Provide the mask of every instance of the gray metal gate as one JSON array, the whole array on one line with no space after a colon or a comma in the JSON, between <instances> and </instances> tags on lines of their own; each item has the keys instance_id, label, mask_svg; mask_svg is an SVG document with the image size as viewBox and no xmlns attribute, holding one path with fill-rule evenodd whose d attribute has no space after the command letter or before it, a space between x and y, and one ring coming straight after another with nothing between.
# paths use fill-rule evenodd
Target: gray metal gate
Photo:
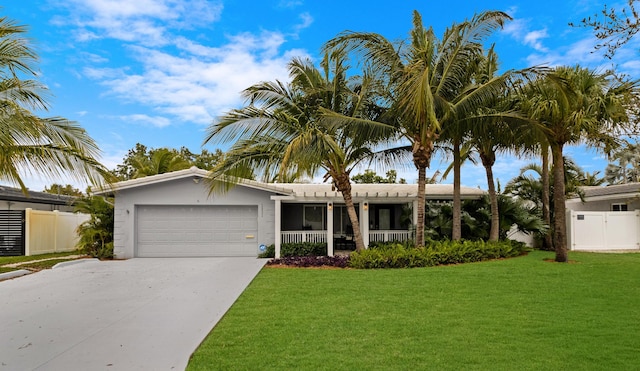
<instances>
[{"instance_id":1,"label":"gray metal gate","mask_svg":"<svg viewBox=\"0 0 640 371\"><path fill-rule=\"evenodd\" d=\"M25 212L22 210L0 210L0 256L19 256L25 254Z\"/></svg>"}]
</instances>

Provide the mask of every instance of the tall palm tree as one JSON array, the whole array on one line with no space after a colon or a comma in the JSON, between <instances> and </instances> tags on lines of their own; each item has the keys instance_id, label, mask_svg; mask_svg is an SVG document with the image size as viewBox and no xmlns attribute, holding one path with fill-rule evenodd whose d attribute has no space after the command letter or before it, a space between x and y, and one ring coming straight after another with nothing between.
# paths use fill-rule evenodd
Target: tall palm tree
<instances>
[{"instance_id":1,"label":"tall palm tree","mask_svg":"<svg viewBox=\"0 0 640 371\"><path fill-rule=\"evenodd\" d=\"M309 60L295 59L289 63L291 83L265 82L249 87L243 94L250 103L241 109L233 110L209 127L205 142L234 142L222 162L211 174L213 187L240 181L247 167L263 174L267 179L284 179L301 175L313 176L319 171L325 171L324 180L329 180L342 194L353 229L357 251L365 248L351 191L350 173L354 168L372 155L371 145L377 141L388 138L394 128L374 121L381 112L376 102L380 96L375 79L365 70L362 76L348 78L345 54L340 50L326 54L319 71Z\"/></svg>"},{"instance_id":2,"label":"tall palm tree","mask_svg":"<svg viewBox=\"0 0 640 371\"><path fill-rule=\"evenodd\" d=\"M342 49L358 52L384 76L388 86L389 98L393 103L392 111L396 116L400 137L409 143L415 167L418 171L418 183L416 233L416 244L424 245L424 227L426 170L430 165L435 143L438 139L444 126L455 121L457 117L478 107L496 91L501 82L494 82L481 89L465 91L469 80L468 64L481 52L483 40L510 18L506 13L494 11L480 13L468 21L453 25L445 31L442 39L438 39L432 29L425 28L420 14L414 10L412 27L409 40L399 44L391 42L381 35L374 33L344 32L325 44L325 50Z\"/></svg>"},{"instance_id":3,"label":"tall palm tree","mask_svg":"<svg viewBox=\"0 0 640 371\"><path fill-rule=\"evenodd\" d=\"M563 151L565 145L585 142L606 151L611 150L616 143L618 138L612 133L615 126L627 123L629 119L626 108L630 104L637 86L636 81L622 81L609 72L600 73L578 66L573 67L558 67L552 72L529 85L527 97L521 101L523 110L538 121L537 129L544 134L550 147L553 163L553 206L554 210L553 233L553 243L556 254L556 261L567 262L567 250L565 204L565 174Z\"/></svg>"},{"instance_id":4,"label":"tall palm tree","mask_svg":"<svg viewBox=\"0 0 640 371\"><path fill-rule=\"evenodd\" d=\"M77 180L97 183L105 179L110 179L110 173L96 159L100 153L98 147L91 137L76 123L60 117L40 118L31 111L48 109L46 98L47 88L34 79L22 79L21 76L38 76L35 67L38 57L24 37L27 28L18 24L6 17L0 17L0 127L0 179L19 185L26 194L27 190L20 173L34 173L54 180L66 174Z\"/></svg>"}]
</instances>

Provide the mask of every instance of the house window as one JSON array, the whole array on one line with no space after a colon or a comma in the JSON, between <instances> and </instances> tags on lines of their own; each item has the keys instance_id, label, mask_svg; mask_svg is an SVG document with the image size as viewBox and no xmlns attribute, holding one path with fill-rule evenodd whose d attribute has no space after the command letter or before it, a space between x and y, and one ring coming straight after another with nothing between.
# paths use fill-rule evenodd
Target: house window
<instances>
[{"instance_id":1,"label":"house window","mask_svg":"<svg viewBox=\"0 0 640 371\"><path fill-rule=\"evenodd\" d=\"M611 210L614 211L628 211L628 205L624 203L616 203L611 205Z\"/></svg>"}]
</instances>

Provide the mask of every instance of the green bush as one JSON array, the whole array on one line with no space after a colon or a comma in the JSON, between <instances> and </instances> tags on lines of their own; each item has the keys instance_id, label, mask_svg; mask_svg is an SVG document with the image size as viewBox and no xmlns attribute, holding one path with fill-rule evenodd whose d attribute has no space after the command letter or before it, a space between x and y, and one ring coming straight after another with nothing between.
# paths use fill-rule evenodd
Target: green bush
<instances>
[{"instance_id":1,"label":"green bush","mask_svg":"<svg viewBox=\"0 0 640 371\"><path fill-rule=\"evenodd\" d=\"M486 260L519 256L529 251L524 243L508 240L496 242L470 241L430 241L426 247L407 247L399 243L378 244L375 248L353 253L350 255L349 266L353 268L363 269L386 268L407 268L476 262Z\"/></svg>"},{"instance_id":2,"label":"green bush","mask_svg":"<svg viewBox=\"0 0 640 371\"><path fill-rule=\"evenodd\" d=\"M304 242L302 243L285 243L281 245L281 257L317 256L327 256L327 247L326 243L318 243ZM275 245L268 245L264 252L258 255L258 258L275 258Z\"/></svg>"},{"instance_id":3,"label":"green bush","mask_svg":"<svg viewBox=\"0 0 640 371\"><path fill-rule=\"evenodd\" d=\"M258 258L275 258L275 246L276 245L272 244L268 246L267 246L266 250L258 255Z\"/></svg>"},{"instance_id":4,"label":"green bush","mask_svg":"<svg viewBox=\"0 0 640 371\"><path fill-rule=\"evenodd\" d=\"M303 242L301 243L285 243L281 245L281 257L304 256L327 256L327 243L319 243Z\"/></svg>"}]
</instances>

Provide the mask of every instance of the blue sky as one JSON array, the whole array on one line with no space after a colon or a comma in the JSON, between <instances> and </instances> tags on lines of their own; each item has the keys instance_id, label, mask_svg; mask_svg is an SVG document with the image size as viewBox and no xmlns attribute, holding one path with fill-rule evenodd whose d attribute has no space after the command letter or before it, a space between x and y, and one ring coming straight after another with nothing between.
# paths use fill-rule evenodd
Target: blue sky
<instances>
[{"instance_id":1,"label":"blue sky","mask_svg":"<svg viewBox=\"0 0 640 371\"><path fill-rule=\"evenodd\" d=\"M637 39L621 50L613 61L604 59L601 53L592 53L596 42L591 30L567 26L603 9L604 2L587 0L565 1L460 1L349 1L283 0L265 1L211 0L32 0L10 3L0 8L0 15L8 16L29 27L29 34L40 56L40 80L49 86L52 94L50 115L59 115L79 122L98 143L103 153L102 163L113 169L137 142L153 148L186 146L194 152L200 152L205 130L215 117L243 104L238 92L258 81L287 79L286 64L293 56L305 56L317 60L323 43L344 30L377 32L392 40L406 38L411 27L413 9L421 12L425 26L432 26L439 36L450 24L472 17L474 13L485 10L503 10L515 18L492 37L504 69L516 69L542 64L549 66L578 64L601 69L613 67L636 77L640 71ZM566 150L586 171L604 170L607 162L602 156L579 147ZM503 185L531 160L503 157L496 162L495 173ZM461 178L464 185L486 188L484 173L480 167L465 165ZM25 175L31 190L41 190L53 181ZM398 166L399 174L410 182L415 182L417 175L409 163L405 168ZM428 174L447 166L448 162L435 159Z\"/></svg>"}]
</instances>

